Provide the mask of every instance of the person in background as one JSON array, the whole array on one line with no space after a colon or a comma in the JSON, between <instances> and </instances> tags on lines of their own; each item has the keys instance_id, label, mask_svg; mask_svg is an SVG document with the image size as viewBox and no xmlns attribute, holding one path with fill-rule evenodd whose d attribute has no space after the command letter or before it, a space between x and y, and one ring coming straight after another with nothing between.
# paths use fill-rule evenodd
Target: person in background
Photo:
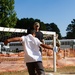
<instances>
[{"instance_id":1,"label":"person in background","mask_svg":"<svg viewBox=\"0 0 75 75\"><path fill-rule=\"evenodd\" d=\"M59 39L58 38L58 34L56 34L56 46L59 47L61 46L61 43Z\"/></svg>"},{"instance_id":2,"label":"person in background","mask_svg":"<svg viewBox=\"0 0 75 75\"><path fill-rule=\"evenodd\" d=\"M33 28L36 32L36 36L42 43L46 43L44 41L43 34L44 33L40 32L40 23L39 22L35 22L33 26ZM40 51L42 54L42 48L40 46Z\"/></svg>"},{"instance_id":3,"label":"person in background","mask_svg":"<svg viewBox=\"0 0 75 75\"><path fill-rule=\"evenodd\" d=\"M26 65L29 73L29 75L36 75L37 72L37 75L45 75L45 73L42 62L42 58L41 54L39 50L39 46L41 46L48 49L53 49L53 47L49 45L43 44L39 39L35 37L36 35L36 31L35 30L31 30L30 32L31 33L25 36L12 38L5 40L4 43L6 45L10 42L15 42L19 41L22 42L24 50L25 56L24 55Z\"/></svg>"},{"instance_id":4,"label":"person in background","mask_svg":"<svg viewBox=\"0 0 75 75\"><path fill-rule=\"evenodd\" d=\"M39 22L35 22L33 26L33 27L36 32L36 36L43 44L44 42L43 34L44 33L40 32L40 23Z\"/></svg>"},{"instance_id":5,"label":"person in background","mask_svg":"<svg viewBox=\"0 0 75 75\"><path fill-rule=\"evenodd\" d=\"M61 44L60 40L58 38L58 34L56 34L56 45L58 48L58 52L60 52L60 48Z\"/></svg>"}]
</instances>

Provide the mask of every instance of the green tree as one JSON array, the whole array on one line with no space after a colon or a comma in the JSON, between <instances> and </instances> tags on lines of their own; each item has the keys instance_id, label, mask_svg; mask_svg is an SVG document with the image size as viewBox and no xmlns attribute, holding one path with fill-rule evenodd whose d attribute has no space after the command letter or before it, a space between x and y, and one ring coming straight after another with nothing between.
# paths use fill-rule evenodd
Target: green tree
<instances>
[{"instance_id":1,"label":"green tree","mask_svg":"<svg viewBox=\"0 0 75 75\"><path fill-rule=\"evenodd\" d=\"M61 39L61 34L59 29L55 23L53 23L47 24L49 23L45 24L48 31L52 31L57 32L55 33L59 35L59 37L57 38Z\"/></svg>"},{"instance_id":2,"label":"green tree","mask_svg":"<svg viewBox=\"0 0 75 75\"><path fill-rule=\"evenodd\" d=\"M30 28L32 27L34 23L34 19L32 18L23 18L19 20L18 18L15 28L29 29L27 28L31 27Z\"/></svg>"},{"instance_id":3,"label":"green tree","mask_svg":"<svg viewBox=\"0 0 75 75\"><path fill-rule=\"evenodd\" d=\"M44 31L46 31L46 25L42 22L40 22L40 27L41 25L40 29Z\"/></svg>"},{"instance_id":4,"label":"green tree","mask_svg":"<svg viewBox=\"0 0 75 75\"><path fill-rule=\"evenodd\" d=\"M24 29L33 28L34 22L39 22L41 27L40 26L40 30L46 30L46 25L38 19L28 18L23 18L19 20L18 18L15 28L20 28Z\"/></svg>"},{"instance_id":5,"label":"green tree","mask_svg":"<svg viewBox=\"0 0 75 75\"><path fill-rule=\"evenodd\" d=\"M75 39L75 20L74 18L72 22L71 20L71 24L69 24L66 30L67 32L66 38L71 39Z\"/></svg>"},{"instance_id":6,"label":"green tree","mask_svg":"<svg viewBox=\"0 0 75 75\"><path fill-rule=\"evenodd\" d=\"M14 0L0 0L0 26L5 27L14 27L16 24L17 19L16 14L16 12L14 10Z\"/></svg>"}]
</instances>

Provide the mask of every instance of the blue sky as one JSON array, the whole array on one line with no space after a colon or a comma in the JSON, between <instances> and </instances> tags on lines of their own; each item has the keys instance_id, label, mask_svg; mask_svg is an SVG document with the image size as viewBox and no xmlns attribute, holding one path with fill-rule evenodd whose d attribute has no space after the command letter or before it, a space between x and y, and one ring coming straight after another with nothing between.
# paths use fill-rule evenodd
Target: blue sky
<instances>
[{"instance_id":1,"label":"blue sky","mask_svg":"<svg viewBox=\"0 0 75 75\"><path fill-rule=\"evenodd\" d=\"M43 22L46 23L50 23L54 22L58 27L60 30L62 36L65 36L66 34L66 29L69 24L70 24L73 19L75 19L75 0L15 0L15 4L14 7L15 5L15 10L17 14L17 16L19 19L24 18L30 18L39 19Z\"/></svg>"}]
</instances>

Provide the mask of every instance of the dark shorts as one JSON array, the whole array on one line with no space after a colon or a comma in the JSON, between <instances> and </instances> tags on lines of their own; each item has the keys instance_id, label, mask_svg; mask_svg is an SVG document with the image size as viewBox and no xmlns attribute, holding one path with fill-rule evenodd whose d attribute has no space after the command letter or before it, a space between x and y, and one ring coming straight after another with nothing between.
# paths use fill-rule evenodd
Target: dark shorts
<instances>
[{"instance_id":1,"label":"dark shorts","mask_svg":"<svg viewBox=\"0 0 75 75\"><path fill-rule=\"evenodd\" d=\"M45 75L45 73L42 62L40 61L36 62L26 63L26 65L28 69L29 75Z\"/></svg>"}]
</instances>

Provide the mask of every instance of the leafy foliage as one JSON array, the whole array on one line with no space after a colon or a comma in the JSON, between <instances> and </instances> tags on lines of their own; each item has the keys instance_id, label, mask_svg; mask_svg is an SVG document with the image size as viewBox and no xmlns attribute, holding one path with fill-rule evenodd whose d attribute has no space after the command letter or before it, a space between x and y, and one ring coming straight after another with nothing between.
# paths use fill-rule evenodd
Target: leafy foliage
<instances>
[{"instance_id":1,"label":"leafy foliage","mask_svg":"<svg viewBox=\"0 0 75 75\"><path fill-rule=\"evenodd\" d=\"M73 39L75 39L75 20L74 18L72 22L71 20L71 24L69 24L66 30L67 32L66 38Z\"/></svg>"},{"instance_id":2,"label":"leafy foliage","mask_svg":"<svg viewBox=\"0 0 75 75\"><path fill-rule=\"evenodd\" d=\"M5 27L14 27L16 24L17 19L16 16L16 12L14 10L14 0L0 0L0 26Z\"/></svg>"},{"instance_id":3,"label":"leafy foliage","mask_svg":"<svg viewBox=\"0 0 75 75\"><path fill-rule=\"evenodd\" d=\"M49 23L45 24L47 28L47 31L51 31L56 32L57 35L58 33L59 37L57 38L61 39L61 34L59 29L55 23L53 23L47 24Z\"/></svg>"},{"instance_id":4,"label":"leafy foliage","mask_svg":"<svg viewBox=\"0 0 75 75\"><path fill-rule=\"evenodd\" d=\"M26 29L33 28L34 22L39 22L41 27L39 28L42 30L46 30L46 28L45 24L38 19L28 18L23 18L19 20L18 18L15 28L19 28Z\"/></svg>"}]
</instances>

